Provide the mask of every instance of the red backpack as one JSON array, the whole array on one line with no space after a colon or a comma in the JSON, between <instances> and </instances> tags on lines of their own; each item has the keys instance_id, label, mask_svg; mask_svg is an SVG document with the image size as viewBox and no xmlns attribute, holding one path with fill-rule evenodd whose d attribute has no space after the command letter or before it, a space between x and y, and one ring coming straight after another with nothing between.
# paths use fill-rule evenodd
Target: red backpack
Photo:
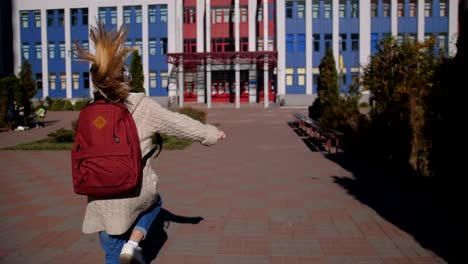
<instances>
[{"instance_id":1,"label":"red backpack","mask_svg":"<svg viewBox=\"0 0 468 264\"><path fill-rule=\"evenodd\" d=\"M155 148L142 158L137 128L132 116L125 103L115 103L99 100L81 110L78 120L73 148L71 152L73 188L76 194L98 197L111 197L131 193L141 184L142 174L142 167L157 148L161 151L162 143L158 137L158 143Z\"/></svg>"}]
</instances>

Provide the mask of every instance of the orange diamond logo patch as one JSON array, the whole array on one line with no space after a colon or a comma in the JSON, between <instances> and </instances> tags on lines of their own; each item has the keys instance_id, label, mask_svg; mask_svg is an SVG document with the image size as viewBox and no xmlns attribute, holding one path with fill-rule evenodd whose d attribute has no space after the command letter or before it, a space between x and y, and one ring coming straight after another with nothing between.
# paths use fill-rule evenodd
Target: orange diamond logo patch
<instances>
[{"instance_id":1,"label":"orange diamond logo patch","mask_svg":"<svg viewBox=\"0 0 468 264\"><path fill-rule=\"evenodd\" d=\"M98 129L102 129L107 123L107 122L102 116L98 116L93 122L93 123Z\"/></svg>"}]
</instances>

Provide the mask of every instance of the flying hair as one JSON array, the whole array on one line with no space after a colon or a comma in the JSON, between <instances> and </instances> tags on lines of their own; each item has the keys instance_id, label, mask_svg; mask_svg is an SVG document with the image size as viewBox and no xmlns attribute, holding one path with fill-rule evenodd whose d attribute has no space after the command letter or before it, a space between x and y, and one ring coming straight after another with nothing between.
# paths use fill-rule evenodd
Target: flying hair
<instances>
[{"instance_id":1,"label":"flying hair","mask_svg":"<svg viewBox=\"0 0 468 264\"><path fill-rule=\"evenodd\" d=\"M95 48L95 54L92 54L81 47L77 41L74 42L74 55L78 60L82 60L91 63L90 72L95 91L110 101L117 102L125 101L129 93L130 89L129 84L125 82L122 76L122 71L125 65L125 61L128 57L138 47L126 47L125 45L128 29L122 25L118 30L112 30L108 31L102 22L96 21L96 26L90 26L90 39Z\"/></svg>"}]
</instances>

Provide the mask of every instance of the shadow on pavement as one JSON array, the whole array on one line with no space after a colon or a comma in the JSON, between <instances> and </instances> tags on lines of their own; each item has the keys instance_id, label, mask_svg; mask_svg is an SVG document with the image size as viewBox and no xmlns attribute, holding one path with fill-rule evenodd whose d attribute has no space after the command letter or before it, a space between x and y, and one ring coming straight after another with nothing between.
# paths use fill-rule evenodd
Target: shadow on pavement
<instances>
[{"instance_id":1,"label":"shadow on pavement","mask_svg":"<svg viewBox=\"0 0 468 264\"><path fill-rule=\"evenodd\" d=\"M167 232L165 231L169 226L171 222L185 224L199 224L204 218L199 216L195 217L191 217L176 215L167 210L162 208L158 215L154 221L149 231L145 240L143 240L140 244L143 250L144 256L148 264L156 258L164 244L168 238Z\"/></svg>"},{"instance_id":2,"label":"shadow on pavement","mask_svg":"<svg viewBox=\"0 0 468 264\"><path fill-rule=\"evenodd\" d=\"M322 152L326 151L322 144L323 143L318 140L309 136L308 134L303 131L293 122L288 122L288 126L292 128L295 133L300 137L305 145L313 152Z\"/></svg>"},{"instance_id":3,"label":"shadow on pavement","mask_svg":"<svg viewBox=\"0 0 468 264\"><path fill-rule=\"evenodd\" d=\"M351 195L364 204L372 208L382 217L413 237L423 247L430 250L449 263L468 263L467 255L464 251L466 246L468 218L461 213L466 207L466 203L461 202L466 196L461 193L451 193L438 183L431 179L420 177L409 177L404 179L400 176L383 170L363 161L354 160L352 157L342 154L327 155L326 157L340 165L345 169L353 173L354 178L338 176L334 177L335 182L346 190Z\"/></svg>"}]
</instances>

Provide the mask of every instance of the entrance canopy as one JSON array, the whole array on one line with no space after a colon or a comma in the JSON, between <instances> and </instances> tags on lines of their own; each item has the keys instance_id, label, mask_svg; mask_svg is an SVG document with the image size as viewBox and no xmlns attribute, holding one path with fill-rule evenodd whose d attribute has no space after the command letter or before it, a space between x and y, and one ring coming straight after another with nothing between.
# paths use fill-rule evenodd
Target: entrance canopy
<instances>
[{"instance_id":1,"label":"entrance canopy","mask_svg":"<svg viewBox=\"0 0 468 264\"><path fill-rule=\"evenodd\" d=\"M181 60L183 61L183 65L184 69L188 69L196 67L197 65L204 64L220 65L233 64L239 63L240 64L256 64L262 69L266 61L268 64L268 68L271 69L275 68L277 63L277 51L261 51L249 52L243 51L241 52L203 52L191 53L187 52L183 53L168 53L167 62L177 66L179 65Z\"/></svg>"}]
</instances>

